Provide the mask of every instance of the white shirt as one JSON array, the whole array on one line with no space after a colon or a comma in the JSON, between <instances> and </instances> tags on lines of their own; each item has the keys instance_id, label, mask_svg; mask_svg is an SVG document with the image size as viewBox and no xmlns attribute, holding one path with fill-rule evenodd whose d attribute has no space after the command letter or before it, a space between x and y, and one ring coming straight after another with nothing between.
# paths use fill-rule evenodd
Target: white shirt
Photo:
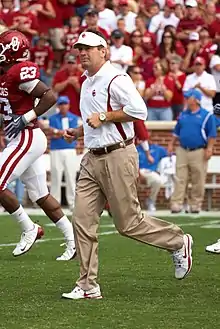
<instances>
[{"instance_id":1,"label":"white shirt","mask_svg":"<svg viewBox=\"0 0 220 329\"><path fill-rule=\"evenodd\" d=\"M216 65L220 65L220 56L218 55L213 55L210 61L209 68L210 66L211 72L215 80L217 88L217 92L220 93L220 71L218 71L214 68Z\"/></svg>"},{"instance_id":2,"label":"white shirt","mask_svg":"<svg viewBox=\"0 0 220 329\"><path fill-rule=\"evenodd\" d=\"M164 17L164 13L162 12L160 12L160 13L152 17L148 30L152 33L156 33L157 35L157 44L160 44L162 39L162 37L164 30L165 26L170 25L174 26L176 28L179 22L179 18L173 13L168 17Z\"/></svg>"},{"instance_id":3,"label":"white shirt","mask_svg":"<svg viewBox=\"0 0 220 329\"><path fill-rule=\"evenodd\" d=\"M186 91L192 88L194 88L195 85L199 83L201 84L201 86L209 90L213 90L216 91L216 85L214 77L210 74L205 71L199 76L195 73L191 74L187 76L183 87L183 91ZM200 91L202 94L201 107L210 112L213 112L213 105L212 98L207 96L203 94L201 90Z\"/></svg>"},{"instance_id":4,"label":"white shirt","mask_svg":"<svg viewBox=\"0 0 220 329\"><path fill-rule=\"evenodd\" d=\"M118 48L113 45L113 46L110 47L110 61L122 60L122 61L127 63L131 65L132 64L133 56L133 51L131 47L124 45ZM128 65L123 65L115 63L112 63L113 66L123 72L126 72L128 67Z\"/></svg>"},{"instance_id":5,"label":"white shirt","mask_svg":"<svg viewBox=\"0 0 220 329\"><path fill-rule=\"evenodd\" d=\"M99 12L98 17L98 25L102 28L106 30L110 35L112 31L117 28L117 19L115 14L113 10L106 8L104 10Z\"/></svg>"},{"instance_id":6,"label":"white shirt","mask_svg":"<svg viewBox=\"0 0 220 329\"><path fill-rule=\"evenodd\" d=\"M138 119L146 120L147 116L147 109L145 103L137 90L131 79L127 74L123 74L109 63L111 62L106 62L94 76L89 77L87 71L84 73L87 77L87 78L82 85L80 97L80 109L82 117L84 132L84 143L86 148L95 148L104 147L124 140L123 139L115 124L110 122L102 124L99 128L95 129L91 128L86 122L87 118L93 113L98 113L107 112L108 87L111 81L116 75L120 75L113 80L110 86L110 104L113 111L123 108L123 111L127 114ZM129 139L134 137L134 131L132 122L121 123L121 124L128 140Z\"/></svg>"},{"instance_id":7,"label":"white shirt","mask_svg":"<svg viewBox=\"0 0 220 329\"><path fill-rule=\"evenodd\" d=\"M130 10L126 16L125 14L125 16L121 14L117 15L117 20L121 18L123 18L125 22L125 29L128 33L132 33L136 28L135 20L137 16L137 14L131 11Z\"/></svg>"}]
</instances>

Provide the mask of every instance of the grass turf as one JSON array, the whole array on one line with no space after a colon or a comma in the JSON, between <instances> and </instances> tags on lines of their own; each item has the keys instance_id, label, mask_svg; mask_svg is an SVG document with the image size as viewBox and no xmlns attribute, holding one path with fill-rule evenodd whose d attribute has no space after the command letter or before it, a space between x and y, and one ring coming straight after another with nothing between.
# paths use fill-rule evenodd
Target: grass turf
<instances>
[{"instance_id":1,"label":"grass turf","mask_svg":"<svg viewBox=\"0 0 220 329\"><path fill-rule=\"evenodd\" d=\"M204 246L213 242L220 236L220 230L215 228L206 229L201 227L208 219L172 218L172 221L184 224L184 230L192 234L194 238L194 265L192 273L183 281L177 281L174 277L174 270L170 255L165 251L156 249L122 237L116 234L104 235L100 236L100 267L99 280L104 296L103 300L84 300L72 301L60 299L62 292L69 292L73 287L78 275L78 261L60 262L55 261L55 257L63 252L60 246L61 240L51 240L44 243L36 244L29 253L21 257L13 258L12 254L13 246L0 246L0 329L11 329L102 329L115 328L132 329L218 329L220 322L220 269L219 265L220 256L204 253ZM0 244L17 242L20 232L17 226L10 217L2 216L0 220ZM45 226L46 239L62 238L57 228ZM106 217L100 223L105 226L100 228L101 232L113 231L110 219ZM34 217L42 224L49 223L45 217ZM196 223L190 227L191 222Z\"/></svg>"}]
</instances>

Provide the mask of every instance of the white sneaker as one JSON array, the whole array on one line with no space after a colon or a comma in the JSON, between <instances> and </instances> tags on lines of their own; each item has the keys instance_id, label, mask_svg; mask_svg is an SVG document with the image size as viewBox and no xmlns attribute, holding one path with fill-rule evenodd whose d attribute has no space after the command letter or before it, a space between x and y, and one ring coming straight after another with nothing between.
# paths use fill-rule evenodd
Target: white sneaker
<instances>
[{"instance_id":1,"label":"white sneaker","mask_svg":"<svg viewBox=\"0 0 220 329\"><path fill-rule=\"evenodd\" d=\"M37 240L41 238L44 234L42 227L36 224L34 224L34 228L31 230L27 232L23 232L21 236L20 242L18 243L16 247L13 251L13 255L15 256L19 256L29 251L35 242Z\"/></svg>"},{"instance_id":2,"label":"white sneaker","mask_svg":"<svg viewBox=\"0 0 220 329\"><path fill-rule=\"evenodd\" d=\"M61 246L66 245L66 248L63 254L55 259L58 261L68 261L74 259L76 255L76 250L75 246L71 243L63 243L65 244L61 244Z\"/></svg>"},{"instance_id":3,"label":"white sneaker","mask_svg":"<svg viewBox=\"0 0 220 329\"><path fill-rule=\"evenodd\" d=\"M76 299L102 299L101 290L100 292L100 287L99 285L95 288L91 289L87 291L85 291L78 286L77 286L69 293L64 293L62 294L62 298L78 300Z\"/></svg>"},{"instance_id":4,"label":"white sneaker","mask_svg":"<svg viewBox=\"0 0 220 329\"><path fill-rule=\"evenodd\" d=\"M217 242L211 245L207 246L205 250L208 252L219 254L220 254L220 239L218 239Z\"/></svg>"},{"instance_id":5,"label":"white sneaker","mask_svg":"<svg viewBox=\"0 0 220 329\"><path fill-rule=\"evenodd\" d=\"M190 271L192 266L192 250L193 240L191 235L187 234L185 234L183 238L184 240L184 244L182 248L172 253L174 265L175 267L175 278L177 279L181 279L185 278L187 274L189 274Z\"/></svg>"}]
</instances>

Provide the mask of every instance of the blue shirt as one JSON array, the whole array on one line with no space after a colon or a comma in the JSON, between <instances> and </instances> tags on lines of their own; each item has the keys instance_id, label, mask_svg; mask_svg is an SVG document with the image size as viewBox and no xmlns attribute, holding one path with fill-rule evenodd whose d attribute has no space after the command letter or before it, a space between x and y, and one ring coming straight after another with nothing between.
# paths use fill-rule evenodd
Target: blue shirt
<instances>
[{"instance_id":1,"label":"blue shirt","mask_svg":"<svg viewBox=\"0 0 220 329\"><path fill-rule=\"evenodd\" d=\"M215 116L215 118L216 128L220 127L220 117Z\"/></svg>"},{"instance_id":2,"label":"blue shirt","mask_svg":"<svg viewBox=\"0 0 220 329\"><path fill-rule=\"evenodd\" d=\"M147 158L146 153L141 145L138 145L136 148L138 152L139 156L139 168L142 169L147 169L151 171L156 171L159 163L161 159L167 156L168 156L168 154L167 150L163 147L155 144L151 144L150 146L149 144L149 148L151 156L154 158L154 163L150 163Z\"/></svg>"},{"instance_id":3,"label":"blue shirt","mask_svg":"<svg viewBox=\"0 0 220 329\"><path fill-rule=\"evenodd\" d=\"M216 124L214 115L202 108L201 108L195 113L193 113L189 110L183 111L180 115L176 125L174 129L174 135L179 136L180 145L184 148L197 148L206 146L209 138L215 138L217 135Z\"/></svg>"},{"instance_id":4,"label":"blue shirt","mask_svg":"<svg viewBox=\"0 0 220 329\"><path fill-rule=\"evenodd\" d=\"M55 129L64 130L63 124L62 121L63 118L68 118L68 122L69 128L76 128L78 125L78 117L70 112L67 112L67 115L64 117L59 113L52 115L49 119L49 126ZM56 139L55 138L51 138L50 147L51 150L70 149L72 149L76 147L76 141L74 141L71 143L70 144L65 141L63 137Z\"/></svg>"}]
</instances>

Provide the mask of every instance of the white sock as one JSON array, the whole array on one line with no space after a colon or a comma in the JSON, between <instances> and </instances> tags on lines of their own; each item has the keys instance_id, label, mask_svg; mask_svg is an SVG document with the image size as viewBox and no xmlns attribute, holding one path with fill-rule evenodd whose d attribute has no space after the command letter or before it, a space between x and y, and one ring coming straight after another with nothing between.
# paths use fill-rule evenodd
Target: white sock
<instances>
[{"instance_id":1,"label":"white sock","mask_svg":"<svg viewBox=\"0 0 220 329\"><path fill-rule=\"evenodd\" d=\"M28 215L24 210L21 204L20 206L15 212L11 214L21 226L23 232L26 232L32 230L34 228L34 224Z\"/></svg>"},{"instance_id":2,"label":"white sock","mask_svg":"<svg viewBox=\"0 0 220 329\"><path fill-rule=\"evenodd\" d=\"M71 243L75 248L75 241L74 237L73 228L71 223L67 217L67 216L64 215L59 221L55 223L58 228L59 228L64 235L65 238L68 243Z\"/></svg>"}]
</instances>

